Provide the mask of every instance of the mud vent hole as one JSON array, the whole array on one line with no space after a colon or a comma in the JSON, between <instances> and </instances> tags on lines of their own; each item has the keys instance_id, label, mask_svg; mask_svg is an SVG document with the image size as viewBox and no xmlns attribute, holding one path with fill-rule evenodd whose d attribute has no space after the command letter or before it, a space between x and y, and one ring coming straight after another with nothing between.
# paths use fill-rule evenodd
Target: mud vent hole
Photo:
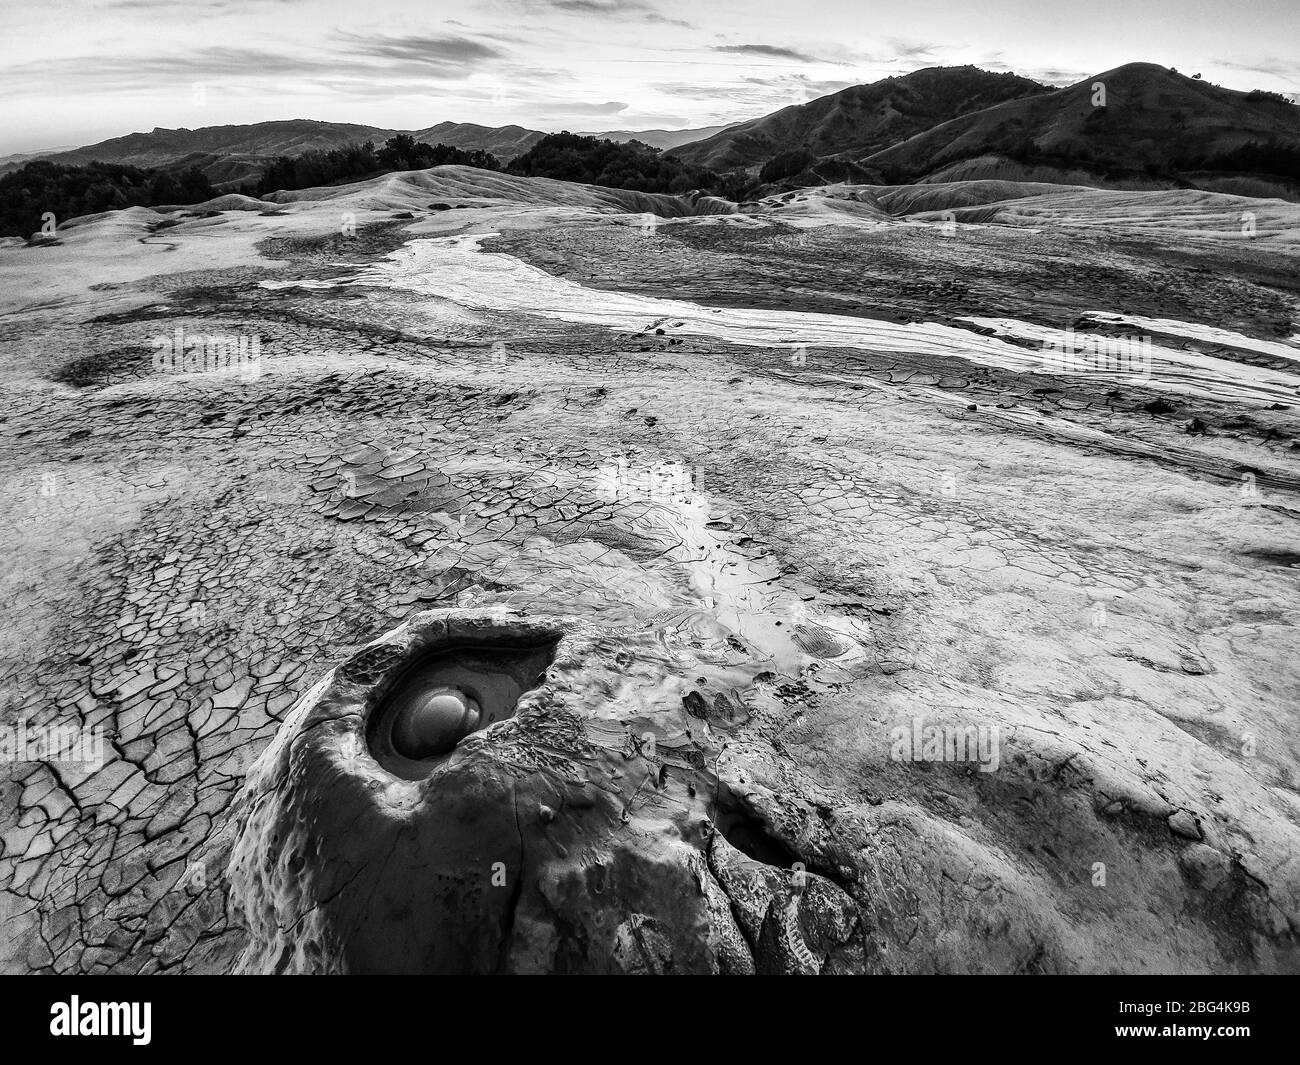
<instances>
[{"instance_id":1,"label":"mud vent hole","mask_svg":"<svg viewBox=\"0 0 1300 1065\"><path fill-rule=\"evenodd\" d=\"M715 820L718 830L731 845L751 859L788 870L800 859L782 843L771 835L760 820L742 811L730 810L720 810Z\"/></svg>"},{"instance_id":2,"label":"mud vent hole","mask_svg":"<svg viewBox=\"0 0 1300 1065\"><path fill-rule=\"evenodd\" d=\"M366 730L368 745L377 761L396 776L411 780L423 778L450 755L465 737L513 716L520 696L538 685L555 656L555 643L532 647L485 646L445 648L417 658L389 680L381 683L371 694Z\"/></svg>"}]
</instances>

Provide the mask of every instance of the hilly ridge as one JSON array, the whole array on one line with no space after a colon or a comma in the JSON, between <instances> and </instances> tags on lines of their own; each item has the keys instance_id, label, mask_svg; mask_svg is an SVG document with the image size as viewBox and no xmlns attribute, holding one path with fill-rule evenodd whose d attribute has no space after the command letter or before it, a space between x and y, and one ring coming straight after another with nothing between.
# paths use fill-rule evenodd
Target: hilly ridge
<instances>
[{"instance_id":1,"label":"hilly ridge","mask_svg":"<svg viewBox=\"0 0 1300 1065\"><path fill-rule=\"evenodd\" d=\"M613 131L584 135L615 142L641 141L697 176L701 185L734 199L829 183L902 184L964 180L1009 180L1130 188L1200 188L1232 194L1300 200L1300 108L1279 94L1231 90L1149 63L1129 63L1058 90L1012 73L993 73L973 66L929 67L840 91L745 122L690 130ZM522 157L550 135L518 125L496 127L446 121L411 132L359 124L299 119L131 134L76 149L11 157L0 166L3 175L33 158L80 166L92 161L180 172L194 167L221 191L254 187L274 159L387 140L404 132L420 143L489 153L505 164Z\"/></svg>"},{"instance_id":2,"label":"hilly ridge","mask_svg":"<svg viewBox=\"0 0 1300 1065\"><path fill-rule=\"evenodd\" d=\"M196 167L216 185L232 185L259 176L271 160L280 156L297 156L310 151L326 151L369 140L379 143L406 131L419 143L442 144L464 150L484 150L505 162L525 152L545 134L516 125L490 127L469 123L443 122L414 132L356 124L297 119L248 124L174 129L157 128L148 133L138 132L71 150L39 156L56 163L80 165L94 161L173 170ZM0 167L0 172L15 169L33 155Z\"/></svg>"},{"instance_id":3,"label":"hilly ridge","mask_svg":"<svg viewBox=\"0 0 1300 1065\"><path fill-rule=\"evenodd\" d=\"M409 130L296 118L248 124L172 129L158 127L149 132L136 132L85 146L16 154L0 159L0 174L16 169L26 162L43 159L63 164L82 165L93 161L172 170L197 168L216 185L231 187L260 176L269 162L281 156L295 157L311 151L327 151L370 140L378 144L405 132L422 144L441 144L466 151L486 151L505 164L527 152L547 134L515 124L493 127L472 123L446 121L416 130ZM727 127L713 126L696 129L597 132L584 135L621 143L636 139L659 150L713 135Z\"/></svg>"},{"instance_id":4,"label":"hilly ridge","mask_svg":"<svg viewBox=\"0 0 1300 1065\"><path fill-rule=\"evenodd\" d=\"M684 161L717 170L756 167L784 151L805 147L818 157L866 156L958 116L1007 101L1051 92L1047 86L1014 74L991 73L972 66L926 68L901 76L849 88L748 122L739 123L711 137L669 150Z\"/></svg>"},{"instance_id":5,"label":"hilly ridge","mask_svg":"<svg viewBox=\"0 0 1300 1065\"><path fill-rule=\"evenodd\" d=\"M1169 176L1172 171L1199 172L1260 170L1300 181L1300 172L1288 171L1300 154L1300 108L1267 94L1237 91L1190 78L1163 67L1145 63L1130 63L1046 94L1008 101L950 120L855 161L878 172L886 183L954 180L972 176L970 162L995 157L1021 164L1080 169L1095 176L1145 174ZM1272 144L1275 158L1250 146Z\"/></svg>"}]
</instances>

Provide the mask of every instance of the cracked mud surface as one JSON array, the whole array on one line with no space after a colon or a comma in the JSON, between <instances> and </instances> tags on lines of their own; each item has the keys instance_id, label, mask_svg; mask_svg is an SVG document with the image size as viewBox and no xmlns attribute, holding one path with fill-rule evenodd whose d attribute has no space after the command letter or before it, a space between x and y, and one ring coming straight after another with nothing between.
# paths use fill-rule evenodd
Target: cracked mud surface
<instances>
[{"instance_id":1,"label":"cracked mud surface","mask_svg":"<svg viewBox=\"0 0 1300 1065\"><path fill-rule=\"evenodd\" d=\"M917 222L795 228L775 208L738 223L682 218L642 235L614 205L554 192L529 203L429 172L320 200L290 199L283 216L233 212L168 228L175 251L139 243L157 217L139 208L68 230L58 248L6 250L0 454L7 506L0 722L103 728L102 765L20 760L0 767L0 958L7 970L59 972L418 968L638 971L1296 971L1300 898L1296 632L1300 410L1279 396L1230 401L1202 388L995 365L921 342L892 350L813 344L792 364L793 334L745 344L647 319L600 296L620 292L719 307L858 317L870 328L928 322L1031 354L1032 328L1060 330L1107 312L1168 321L1154 343L1211 359L1198 381L1256 372L1295 394L1295 253L1264 226L1255 252L1225 236L1176 253L1132 226L960 226L954 237ZM238 797L258 756L301 733L306 696L336 666L432 610L432 617L551 619L576 647L516 718L472 738L471 786L429 791L483 829L481 846L446 840L425 857L374 829L416 818L362 803L377 766L306 744L301 778L275 778L275 747ZM381 280L405 241L462 235L589 289L588 321L485 295L456 299ZM442 861L455 880L441 911L477 916L475 938L449 944L431 915L430 956L397 958L380 924L409 905L419 874ZM150 339L175 330L260 337L260 373L158 373ZM894 757L897 732L916 723L998 729L997 767ZM312 802L327 826L299 856L248 827L259 793L265 810ZM253 890L258 861L295 871ZM357 213L359 242L337 239L339 212ZM386 899L359 925L363 888Z\"/></svg>"}]
</instances>

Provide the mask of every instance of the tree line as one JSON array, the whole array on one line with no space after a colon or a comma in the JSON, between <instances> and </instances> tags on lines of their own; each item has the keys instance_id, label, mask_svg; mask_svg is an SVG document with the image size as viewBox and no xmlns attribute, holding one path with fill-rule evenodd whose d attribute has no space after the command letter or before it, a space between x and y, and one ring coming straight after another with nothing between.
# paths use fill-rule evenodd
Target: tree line
<instances>
[{"instance_id":1,"label":"tree line","mask_svg":"<svg viewBox=\"0 0 1300 1065\"><path fill-rule=\"evenodd\" d=\"M423 169L441 165L461 165L522 176L550 178L644 192L679 193L696 190L725 195L742 192L745 180L693 166L639 142L620 143L564 132L546 135L522 155L504 165L487 151L460 149L442 144L429 145L417 141L409 134L396 135L378 149L370 141L322 151L310 151L297 156L281 156L270 163L258 182L246 190L254 195L354 181L382 173Z\"/></svg>"},{"instance_id":2,"label":"tree line","mask_svg":"<svg viewBox=\"0 0 1300 1065\"><path fill-rule=\"evenodd\" d=\"M384 173L424 169L441 165L462 165L495 171L501 169L500 161L490 153L480 150L465 150L439 143L432 145L416 141L411 134L398 134L377 149L372 141L350 144L334 149L308 151L296 156L279 156L270 162L258 181L245 190L254 195L262 195L279 190L293 190L349 182Z\"/></svg>"},{"instance_id":3,"label":"tree line","mask_svg":"<svg viewBox=\"0 0 1300 1065\"><path fill-rule=\"evenodd\" d=\"M507 165L507 172L522 176L545 177L618 189L662 193L681 193L693 190L716 191L722 179L712 171L688 164L637 141L620 143L563 131L545 137Z\"/></svg>"},{"instance_id":4,"label":"tree line","mask_svg":"<svg viewBox=\"0 0 1300 1065\"><path fill-rule=\"evenodd\" d=\"M207 177L195 167L178 172L101 162L76 165L37 160L0 177L0 235L28 237L41 229L45 215L52 212L57 222L79 216L136 206L150 207L167 204L190 204L213 198L216 194Z\"/></svg>"},{"instance_id":5,"label":"tree line","mask_svg":"<svg viewBox=\"0 0 1300 1065\"><path fill-rule=\"evenodd\" d=\"M425 169L442 165L461 165L531 177L541 177L651 193L683 193L696 190L739 201L754 182L743 174L721 174L684 162L637 141L621 143L563 132L548 135L506 166L489 152L418 142L409 134L398 134L379 147L369 141L271 159L259 177L240 186L246 195L263 196L278 190L292 190L352 182L385 173ZM38 160L0 178L0 234L28 236L40 229L45 212L53 212L57 220L126 207L194 204L218 195L207 177L195 167L180 171L95 162L79 166ZM773 170L801 169L812 153L800 152L781 157Z\"/></svg>"}]
</instances>

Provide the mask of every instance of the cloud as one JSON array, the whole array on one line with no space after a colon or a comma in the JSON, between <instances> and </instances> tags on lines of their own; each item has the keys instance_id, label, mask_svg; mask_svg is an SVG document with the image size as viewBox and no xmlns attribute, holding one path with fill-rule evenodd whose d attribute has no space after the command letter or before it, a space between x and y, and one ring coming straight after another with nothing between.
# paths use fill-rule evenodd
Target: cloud
<instances>
[{"instance_id":1,"label":"cloud","mask_svg":"<svg viewBox=\"0 0 1300 1065\"><path fill-rule=\"evenodd\" d=\"M1248 73L1269 75L1294 83L1300 80L1300 64L1294 60L1288 60L1270 56L1255 57L1248 61L1233 59L1218 60L1216 64L1226 69L1238 70Z\"/></svg>"},{"instance_id":2,"label":"cloud","mask_svg":"<svg viewBox=\"0 0 1300 1065\"><path fill-rule=\"evenodd\" d=\"M538 101L536 105L546 114L585 115L611 115L623 112L630 106L627 102L611 101L600 103L586 103L578 101L564 100L551 100L547 101Z\"/></svg>"},{"instance_id":3,"label":"cloud","mask_svg":"<svg viewBox=\"0 0 1300 1065\"><path fill-rule=\"evenodd\" d=\"M739 81L671 82L657 82L651 88L667 96L710 105L714 123L742 121L754 119L792 105L799 105L858 83L854 81L810 79L802 75L783 74L775 77L756 76L743 78Z\"/></svg>"},{"instance_id":4,"label":"cloud","mask_svg":"<svg viewBox=\"0 0 1300 1065\"><path fill-rule=\"evenodd\" d=\"M675 129L687 127L692 120L679 114L636 111L621 116L621 123L624 127L623 132L644 131L654 129Z\"/></svg>"},{"instance_id":5,"label":"cloud","mask_svg":"<svg viewBox=\"0 0 1300 1065\"><path fill-rule=\"evenodd\" d=\"M140 55L121 53L103 57L73 56L39 59L0 70L0 85L17 94L68 89L93 92L159 90L204 83L234 95L242 84L274 80L282 94L309 89L311 83L348 87L349 92L366 95L428 91L432 83L463 81L486 67L501 67L508 53L493 45L456 35L383 36L339 32L333 37L342 50L306 54L260 48L213 46L188 52L157 52Z\"/></svg>"},{"instance_id":6,"label":"cloud","mask_svg":"<svg viewBox=\"0 0 1300 1065\"><path fill-rule=\"evenodd\" d=\"M323 57L312 57L252 48L217 46L186 53L138 55L120 54L104 57L73 56L41 59L9 67L0 73L0 82L25 87L41 82L65 87L70 81L123 88L156 88L161 81L175 80L187 83L265 75L271 71L278 77L309 77L338 71L340 64Z\"/></svg>"},{"instance_id":7,"label":"cloud","mask_svg":"<svg viewBox=\"0 0 1300 1065\"><path fill-rule=\"evenodd\" d=\"M460 66L472 66L484 60L503 58L506 54L496 47L460 36L444 35L417 35L394 37L379 35L368 36L340 31L336 36L358 54L387 60Z\"/></svg>"},{"instance_id":8,"label":"cloud","mask_svg":"<svg viewBox=\"0 0 1300 1065\"><path fill-rule=\"evenodd\" d=\"M718 52L786 59L802 62L819 62L817 58L788 48L762 44L743 44L739 45L713 46L712 50Z\"/></svg>"},{"instance_id":9,"label":"cloud","mask_svg":"<svg viewBox=\"0 0 1300 1065\"><path fill-rule=\"evenodd\" d=\"M639 11L649 6L637 0L546 0L546 6L558 10L594 14L623 15Z\"/></svg>"},{"instance_id":10,"label":"cloud","mask_svg":"<svg viewBox=\"0 0 1300 1065\"><path fill-rule=\"evenodd\" d=\"M646 0L525 0L525 7L540 7L553 11L584 15L593 15L618 19L631 19L690 27L689 23L684 20L669 18L661 14L655 6Z\"/></svg>"},{"instance_id":11,"label":"cloud","mask_svg":"<svg viewBox=\"0 0 1300 1065\"><path fill-rule=\"evenodd\" d=\"M188 18L218 15L274 6L287 7L311 3L313 0L209 0L197 8L190 0L110 0L102 6L110 10L126 12L136 11L151 13L183 8Z\"/></svg>"},{"instance_id":12,"label":"cloud","mask_svg":"<svg viewBox=\"0 0 1300 1065\"><path fill-rule=\"evenodd\" d=\"M808 96L812 99L831 94L860 83L855 81L839 79L819 80L802 78L797 79Z\"/></svg>"},{"instance_id":13,"label":"cloud","mask_svg":"<svg viewBox=\"0 0 1300 1065\"><path fill-rule=\"evenodd\" d=\"M938 58L938 52L942 50L944 46L940 44L911 41L901 38L891 38L889 44L897 59L914 59L933 60Z\"/></svg>"},{"instance_id":14,"label":"cloud","mask_svg":"<svg viewBox=\"0 0 1300 1065\"><path fill-rule=\"evenodd\" d=\"M600 17L615 20L633 20L645 23L676 26L686 28L693 28L691 23L681 19L665 16L648 0L522 0L522 5L528 12L553 13Z\"/></svg>"},{"instance_id":15,"label":"cloud","mask_svg":"<svg viewBox=\"0 0 1300 1065\"><path fill-rule=\"evenodd\" d=\"M1020 68L1013 71L1018 75L1048 86L1057 87L1064 87L1076 84L1095 75L1097 71L1075 70L1069 70L1053 68Z\"/></svg>"}]
</instances>

